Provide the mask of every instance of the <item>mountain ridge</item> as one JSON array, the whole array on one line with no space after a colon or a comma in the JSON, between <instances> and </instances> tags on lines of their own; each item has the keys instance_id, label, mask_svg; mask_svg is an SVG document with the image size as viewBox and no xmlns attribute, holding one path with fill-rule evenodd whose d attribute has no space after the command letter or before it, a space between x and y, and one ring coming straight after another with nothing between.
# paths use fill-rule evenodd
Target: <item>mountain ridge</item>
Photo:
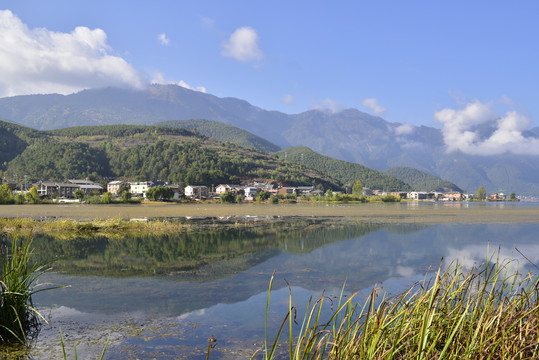
<instances>
[{"instance_id":1,"label":"mountain ridge","mask_svg":"<svg viewBox=\"0 0 539 360\"><path fill-rule=\"evenodd\" d=\"M221 122L241 128L282 148L294 146L306 146L319 153L338 159L361 164L379 170L400 166L412 167L448 180L469 192L475 192L479 186L484 186L488 192L500 191L539 196L539 155L517 155L509 153L493 156L470 155L459 152L448 153L441 130L426 126L414 126L388 122L382 118L364 113L356 109L348 109L335 113L327 111L312 110L297 114L289 114L261 109L244 100L233 98L222 98L172 85L152 85L148 89L139 91L113 88L88 90L72 95L31 95L0 99L0 117L30 127L47 129L79 125L94 125L127 123L140 125L175 119L184 120L195 118ZM539 137L539 128L535 127L525 132L526 136Z\"/></svg>"}]
</instances>

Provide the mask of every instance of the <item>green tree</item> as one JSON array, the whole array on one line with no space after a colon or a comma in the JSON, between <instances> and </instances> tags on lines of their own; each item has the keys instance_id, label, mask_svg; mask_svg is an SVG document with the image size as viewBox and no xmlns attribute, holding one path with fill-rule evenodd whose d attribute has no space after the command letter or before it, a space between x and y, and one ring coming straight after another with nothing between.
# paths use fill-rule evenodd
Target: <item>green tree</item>
<instances>
[{"instance_id":1,"label":"green tree","mask_svg":"<svg viewBox=\"0 0 539 360\"><path fill-rule=\"evenodd\" d=\"M235 200L235 195L231 192L227 190L225 192L220 194L220 199L222 203L234 203L236 199Z\"/></svg>"},{"instance_id":2,"label":"green tree","mask_svg":"<svg viewBox=\"0 0 539 360\"><path fill-rule=\"evenodd\" d=\"M169 201L173 198L174 194L174 190L172 188L168 187L164 186L166 187L161 187L161 189L160 198L164 201Z\"/></svg>"},{"instance_id":3,"label":"green tree","mask_svg":"<svg viewBox=\"0 0 539 360\"><path fill-rule=\"evenodd\" d=\"M329 189L328 189L325 194L325 200L327 201L331 201L333 198L333 191L332 191Z\"/></svg>"},{"instance_id":4,"label":"green tree","mask_svg":"<svg viewBox=\"0 0 539 360\"><path fill-rule=\"evenodd\" d=\"M19 194L15 195L15 204L24 204L26 200L24 197L25 196L21 193L17 193Z\"/></svg>"},{"instance_id":5,"label":"green tree","mask_svg":"<svg viewBox=\"0 0 539 360\"><path fill-rule=\"evenodd\" d=\"M150 187L146 192L146 197L148 200L155 201L157 198L158 187Z\"/></svg>"},{"instance_id":6,"label":"green tree","mask_svg":"<svg viewBox=\"0 0 539 360\"><path fill-rule=\"evenodd\" d=\"M38 193L37 191L37 187L33 186L26 194L26 198L30 204L36 204L40 202L40 198Z\"/></svg>"},{"instance_id":7,"label":"green tree","mask_svg":"<svg viewBox=\"0 0 539 360\"><path fill-rule=\"evenodd\" d=\"M84 191L80 189L76 189L73 194L77 200L82 201L84 199L85 195Z\"/></svg>"},{"instance_id":8,"label":"green tree","mask_svg":"<svg viewBox=\"0 0 539 360\"><path fill-rule=\"evenodd\" d=\"M353 185L352 188L352 193L355 194L362 194L363 192L363 184L360 180L356 180Z\"/></svg>"},{"instance_id":9,"label":"green tree","mask_svg":"<svg viewBox=\"0 0 539 360\"><path fill-rule=\"evenodd\" d=\"M486 198L486 191L484 187L482 186L480 186L477 191L477 199L480 200L485 200Z\"/></svg>"},{"instance_id":10,"label":"green tree","mask_svg":"<svg viewBox=\"0 0 539 360\"><path fill-rule=\"evenodd\" d=\"M279 198L277 196L271 195L269 199L269 203L272 204L278 204L279 202Z\"/></svg>"},{"instance_id":11,"label":"green tree","mask_svg":"<svg viewBox=\"0 0 539 360\"><path fill-rule=\"evenodd\" d=\"M149 188L146 192L146 198L153 201L157 201L161 200L164 201L168 201L174 196L174 192L172 188L159 185L159 186Z\"/></svg>"},{"instance_id":12,"label":"green tree","mask_svg":"<svg viewBox=\"0 0 539 360\"><path fill-rule=\"evenodd\" d=\"M13 203L14 199L13 198L13 194L11 189L7 183L6 183L0 186L0 204L6 204Z\"/></svg>"},{"instance_id":13,"label":"green tree","mask_svg":"<svg viewBox=\"0 0 539 360\"><path fill-rule=\"evenodd\" d=\"M123 193L131 191L130 190L130 185L128 183L124 182L119 187L117 193L119 196L123 195Z\"/></svg>"},{"instance_id":14,"label":"green tree","mask_svg":"<svg viewBox=\"0 0 539 360\"><path fill-rule=\"evenodd\" d=\"M101 203L106 204L110 204L112 201L112 197L110 192L105 192L102 197L101 199Z\"/></svg>"},{"instance_id":15,"label":"green tree","mask_svg":"<svg viewBox=\"0 0 539 360\"><path fill-rule=\"evenodd\" d=\"M270 198L271 194L267 191L264 190L257 193L256 198L257 201L264 201Z\"/></svg>"},{"instance_id":16,"label":"green tree","mask_svg":"<svg viewBox=\"0 0 539 360\"><path fill-rule=\"evenodd\" d=\"M514 201L515 199L516 201L516 194L513 192L511 192L510 195L510 200Z\"/></svg>"},{"instance_id":17,"label":"green tree","mask_svg":"<svg viewBox=\"0 0 539 360\"><path fill-rule=\"evenodd\" d=\"M130 192L129 191L125 191L121 194L121 198L122 202L127 203L131 200L131 196L132 197Z\"/></svg>"}]
</instances>

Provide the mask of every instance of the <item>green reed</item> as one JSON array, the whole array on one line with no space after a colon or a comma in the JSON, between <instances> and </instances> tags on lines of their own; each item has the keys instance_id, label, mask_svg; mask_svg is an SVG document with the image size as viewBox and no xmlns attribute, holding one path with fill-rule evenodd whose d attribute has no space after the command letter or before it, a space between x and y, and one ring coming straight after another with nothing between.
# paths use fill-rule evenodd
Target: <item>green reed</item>
<instances>
[{"instance_id":1,"label":"green reed","mask_svg":"<svg viewBox=\"0 0 539 360\"><path fill-rule=\"evenodd\" d=\"M298 359L496 359L535 359L539 357L539 323L538 278L530 273L526 275L512 270L513 262L497 259L468 270L457 262L444 270L441 263L436 275L412 286L396 296L378 295L379 289L375 288L363 304L355 302L356 293L344 300L343 291L329 320L321 321L322 307L328 302L324 296L314 303L310 301L301 325L294 325L296 308L292 304L292 296L290 291L288 312L273 342L267 340L267 320L273 275L270 282L266 312L266 340L264 348L253 354L252 359L261 352L264 360L277 358ZM277 353L277 346L287 325L289 333L287 348L289 354ZM299 326L299 335L292 336L293 326Z\"/></svg>"},{"instance_id":2,"label":"green reed","mask_svg":"<svg viewBox=\"0 0 539 360\"><path fill-rule=\"evenodd\" d=\"M10 246L6 242L2 242L0 250L1 264L0 293L0 344L16 343L27 344L29 339L37 335L40 325L41 314L33 307L32 297L35 293L52 288L38 284L38 278L51 268L46 264L35 264L32 260L31 236L21 240L13 235Z\"/></svg>"}]
</instances>

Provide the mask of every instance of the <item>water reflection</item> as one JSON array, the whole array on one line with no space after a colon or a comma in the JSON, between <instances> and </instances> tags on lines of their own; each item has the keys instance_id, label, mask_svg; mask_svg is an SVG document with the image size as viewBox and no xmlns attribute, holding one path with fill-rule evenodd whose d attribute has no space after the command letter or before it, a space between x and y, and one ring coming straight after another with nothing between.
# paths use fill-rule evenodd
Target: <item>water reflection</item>
<instances>
[{"instance_id":1,"label":"water reflection","mask_svg":"<svg viewBox=\"0 0 539 360\"><path fill-rule=\"evenodd\" d=\"M276 271L270 318L272 327L277 328L286 312L288 297L287 281L292 285L294 301L301 313L310 297L319 297L324 290L328 296L337 296L346 281L346 291L361 290L360 301L376 283L389 293L395 293L420 280L444 258L446 263L457 261L468 266L485 261L488 252L499 251L500 257L517 259L523 272L535 268L514 249L518 249L534 263L539 263L538 224L498 225L494 224L396 225L350 224L332 219L299 218L292 221L262 220L263 226L219 226L183 234L129 236L112 239L101 238L64 240L45 237L35 243L44 258L55 254L66 258L58 262L61 273L49 274L44 280L59 284L70 284L70 288L40 294L35 300L39 307L50 310L51 325L37 344L35 358L46 358L54 349L49 343L58 337L58 325L70 329L72 338L82 341L93 332L114 334L114 340L108 352L111 359L135 356L141 359L163 358L204 358L207 337L214 335L218 340L218 348L212 358L248 358L247 354L261 344L267 288L271 274Z\"/></svg>"}]
</instances>

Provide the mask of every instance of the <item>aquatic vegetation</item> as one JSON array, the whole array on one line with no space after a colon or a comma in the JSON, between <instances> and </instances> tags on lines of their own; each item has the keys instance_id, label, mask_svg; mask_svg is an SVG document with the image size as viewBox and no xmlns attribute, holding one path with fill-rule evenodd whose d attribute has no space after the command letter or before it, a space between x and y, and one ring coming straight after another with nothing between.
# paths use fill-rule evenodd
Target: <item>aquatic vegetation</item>
<instances>
[{"instance_id":1,"label":"aquatic vegetation","mask_svg":"<svg viewBox=\"0 0 539 360\"><path fill-rule=\"evenodd\" d=\"M296 317L291 294L289 302L289 310L272 344L267 340L267 317L273 277L270 281L266 311L266 345L251 357L256 358L261 351L263 359L281 358L284 354L276 352L282 334L288 326L289 336L287 347L289 359L479 359L530 359L539 357L539 324L538 277L529 273L525 276L513 270L510 262L497 259L468 270L456 263L443 270L442 263L435 276L420 283L395 296L378 296L379 289L375 287L363 305L354 302L357 293L345 299L342 293L338 303L329 320L322 321L322 308L330 301L324 296L309 305L297 335L292 336Z\"/></svg>"},{"instance_id":2,"label":"aquatic vegetation","mask_svg":"<svg viewBox=\"0 0 539 360\"><path fill-rule=\"evenodd\" d=\"M29 338L36 336L39 331L41 314L33 307L32 296L40 291L52 289L36 283L39 277L51 268L46 264L34 264L32 260L31 235L24 240L13 237L10 244L3 242L0 251L2 271L0 282L0 343L16 343L27 344Z\"/></svg>"},{"instance_id":3,"label":"aquatic vegetation","mask_svg":"<svg viewBox=\"0 0 539 360\"><path fill-rule=\"evenodd\" d=\"M60 338L62 353L63 359L66 360L68 359L68 355L67 355L65 346L64 341L64 337L60 327ZM109 336L104 346L101 354L98 360L102 360L104 357L110 338L110 336ZM77 359L77 349L76 342L74 348L75 359Z\"/></svg>"}]
</instances>

